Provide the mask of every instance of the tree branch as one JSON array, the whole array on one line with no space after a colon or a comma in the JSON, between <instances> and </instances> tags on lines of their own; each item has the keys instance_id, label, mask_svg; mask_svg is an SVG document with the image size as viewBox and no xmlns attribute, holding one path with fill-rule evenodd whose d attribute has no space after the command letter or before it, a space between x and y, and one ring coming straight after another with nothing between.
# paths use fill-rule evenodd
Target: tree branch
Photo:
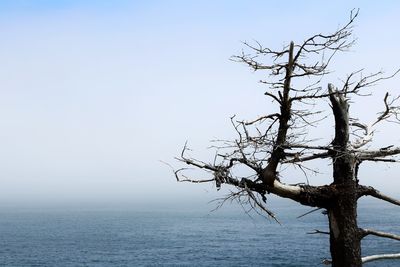
<instances>
[{"instance_id":1,"label":"tree branch","mask_svg":"<svg viewBox=\"0 0 400 267\"><path fill-rule=\"evenodd\" d=\"M288 62L285 67L286 72L284 82L283 89L283 93L281 94L279 125L276 141L273 148L268 164L264 169L262 173L261 178L264 183L269 186L274 186L274 182L276 179L276 170L278 165L280 161L284 156L284 150L282 146L286 143L287 132L289 127L288 122L290 118L291 114L291 105L289 93L291 88L291 79L294 66L293 56L294 50L294 44L292 41L290 44L289 51Z\"/></svg>"},{"instance_id":2,"label":"tree branch","mask_svg":"<svg viewBox=\"0 0 400 267\"><path fill-rule=\"evenodd\" d=\"M368 235L374 235L379 237L388 238L400 241L400 235L397 235L389 233L378 231L377 231L370 229L364 229L360 228L361 238L363 238Z\"/></svg>"},{"instance_id":3,"label":"tree branch","mask_svg":"<svg viewBox=\"0 0 400 267\"><path fill-rule=\"evenodd\" d=\"M377 260L390 259L400 259L400 253L396 253L398 254L388 254L374 255L363 257L362 258L362 263L365 263Z\"/></svg>"},{"instance_id":4,"label":"tree branch","mask_svg":"<svg viewBox=\"0 0 400 267\"><path fill-rule=\"evenodd\" d=\"M251 121L247 121L242 123L247 126L250 125L251 125L257 122L263 121L267 119L271 119L274 120L275 118L279 118L279 114L277 113L273 113L275 114L271 114L263 116L260 117Z\"/></svg>"},{"instance_id":5,"label":"tree branch","mask_svg":"<svg viewBox=\"0 0 400 267\"><path fill-rule=\"evenodd\" d=\"M301 162L310 161L310 160L326 158L330 156L330 153L328 152L324 152L322 153L316 153L312 155L304 157L296 157L296 155L293 159L282 161L282 163L290 163Z\"/></svg>"},{"instance_id":6,"label":"tree branch","mask_svg":"<svg viewBox=\"0 0 400 267\"><path fill-rule=\"evenodd\" d=\"M327 231L323 231L316 229L315 228L313 232L309 232L306 234L325 234L329 235L331 233Z\"/></svg>"},{"instance_id":7,"label":"tree branch","mask_svg":"<svg viewBox=\"0 0 400 267\"><path fill-rule=\"evenodd\" d=\"M361 160L370 160L376 158L381 158L389 156L394 156L400 154L400 147L392 148L391 149L390 146L387 148L383 148L378 150L372 151L360 151L357 155L357 157Z\"/></svg>"},{"instance_id":8,"label":"tree branch","mask_svg":"<svg viewBox=\"0 0 400 267\"><path fill-rule=\"evenodd\" d=\"M398 123L399 121L399 111L400 107L394 106L394 102L400 97L397 97L389 101L389 93L386 93L383 100L385 108L384 112L381 112L377 119L372 123L368 125L360 123L356 121L350 124L351 126L355 126L363 130L364 130L364 136L359 138L352 143L352 147L355 149L358 149L363 146L372 141L373 136L375 131L374 126L383 121L389 121L389 118L393 116ZM397 71L393 76L397 74L400 71ZM348 81L345 82L348 83Z\"/></svg>"},{"instance_id":9,"label":"tree branch","mask_svg":"<svg viewBox=\"0 0 400 267\"><path fill-rule=\"evenodd\" d=\"M381 193L373 187L369 186L358 185L358 196L359 198L363 196L370 196L386 201L395 205L400 206L400 200L398 200L388 196Z\"/></svg>"}]
</instances>

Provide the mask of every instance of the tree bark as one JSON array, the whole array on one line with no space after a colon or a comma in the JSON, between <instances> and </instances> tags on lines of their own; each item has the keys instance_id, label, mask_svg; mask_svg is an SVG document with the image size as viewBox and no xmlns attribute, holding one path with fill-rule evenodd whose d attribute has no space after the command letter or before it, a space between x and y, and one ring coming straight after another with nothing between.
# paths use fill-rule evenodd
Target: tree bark
<instances>
[{"instance_id":1,"label":"tree bark","mask_svg":"<svg viewBox=\"0 0 400 267\"><path fill-rule=\"evenodd\" d=\"M341 187L334 202L328 211L330 234L330 248L332 259L332 266L339 267L362 266L361 261L361 239L357 224L357 197L354 191L356 187L354 182L351 181L345 185L340 185Z\"/></svg>"},{"instance_id":2,"label":"tree bark","mask_svg":"<svg viewBox=\"0 0 400 267\"><path fill-rule=\"evenodd\" d=\"M328 208L328 212L330 232L330 248L332 259L332 266L337 267L351 267L362 266L361 255L361 238L357 223L357 197L356 158L352 155L348 149L349 133L349 121L348 110L349 106L345 98L342 94L333 94L336 90L330 83L328 89L331 94L330 98L335 119L335 138L332 143L334 153L332 154L333 164L333 176L334 180L332 187L336 192L335 196L331 204Z\"/></svg>"}]
</instances>

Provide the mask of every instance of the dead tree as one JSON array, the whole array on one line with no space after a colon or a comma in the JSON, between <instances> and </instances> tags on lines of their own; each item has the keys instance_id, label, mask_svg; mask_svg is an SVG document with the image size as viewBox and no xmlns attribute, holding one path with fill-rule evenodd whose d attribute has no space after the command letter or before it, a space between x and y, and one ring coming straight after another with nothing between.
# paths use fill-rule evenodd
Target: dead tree
<instances>
[{"instance_id":1,"label":"dead tree","mask_svg":"<svg viewBox=\"0 0 400 267\"><path fill-rule=\"evenodd\" d=\"M349 113L349 98L364 95L364 90L380 81L395 76L385 77L380 72L365 76L360 71L356 71L347 76L339 88L332 84L322 85L330 63L335 54L346 50L353 45L352 33L353 23L359 12L352 12L348 23L331 34L317 34L298 44L293 42L279 50L267 48L258 43L253 44L245 43L246 51L232 59L245 64L255 71L268 72L268 79L260 81L270 87L265 94L278 107L277 112L263 116L250 121L237 121L234 116L231 120L238 137L232 141L222 141L221 145L217 145L217 152L212 164L200 161L187 155L186 144L178 160L197 169L201 169L212 175L206 179L195 179L183 168L175 171L176 179L180 182L202 183L207 182L215 183L217 188L227 185L235 189L225 200L236 199L275 219L274 215L266 204L267 194L272 194L295 201L307 206L325 209L329 220L329 227L331 259L324 262L336 266L361 266L363 262L388 258L400 258L400 254L390 254L362 257L360 243L365 235L372 235L400 240L400 236L361 228L357 225L357 200L364 196L370 196L400 206L400 201L383 194L374 188L359 183L358 170L364 161L389 162L397 162L396 155L400 154L400 147L389 146L373 150L368 144L372 141L376 127L382 122L391 120L398 121L399 107L394 105L396 98L392 98L387 92L383 99L383 110L370 124L365 124L351 117ZM320 186L305 184L290 185L284 182L285 178L280 175L280 168L289 165L294 165L306 171L305 163L319 159L331 159L333 170L332 183ZM307 135L309 127L315 125L320 118L320 112L309 106L325 100L329 101L334 119L334 137L329 144L312 144ZM248 169L248 176L236 175L232 170L238 166L243 166ZM300 87L296 81L306 78L308 85Z\"/></svg>"}]
</instances>

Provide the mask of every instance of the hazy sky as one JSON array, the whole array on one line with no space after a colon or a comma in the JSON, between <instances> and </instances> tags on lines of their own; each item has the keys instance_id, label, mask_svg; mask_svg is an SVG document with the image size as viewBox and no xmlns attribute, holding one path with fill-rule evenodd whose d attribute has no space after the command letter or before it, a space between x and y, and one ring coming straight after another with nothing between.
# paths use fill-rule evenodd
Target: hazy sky
<instances>
[{"instance_id":1,"label":"hazy sky","mask_svg":"<svg viewBox=\"0 0 400 267\"><path fill-rule=\"evenodd\" d=\"M351 52L338 56L331 68L337 71L331 76L335 84L348 72L365 67L366 73L383 70L389 73L400 67L398 50L400 39L400 1L304 1L301 6L298 1L164 1L96 1L5 0L0 3L0 202L4 204L60 202L101 202L148 203L202 200L206 202L215 196L215 188L210 185L200 186L176 183L170 170L158 160L172 162L187 139L199 156L207 160L214 153L205 149L210 139L232 136L229 117L235 114L242 118L250 118L271 110L270 103L263 97L264 87L257 83L259 76L242 65L229 61L230 56L239 53L243 46L241 41L256 40L270 47L279 48L290 40L301 41L312 34L332 31L347 21L351 8L361 8L354 32L358 40ZM389 167L384 164L366 164L360 173L362 183L369 183L394 195L400 196L400 166ZM400 76L376 86L376 97L360 101L351 110L366 119L374 117L386 89L392 89L393 94L400 94ZM385 125L386 135L381 144L400 144L399 127ZM320 166L328 178L331 172L328 167ZM312 177L311 182L320 183L324 178Z\"/></svg>"}]
</instances>

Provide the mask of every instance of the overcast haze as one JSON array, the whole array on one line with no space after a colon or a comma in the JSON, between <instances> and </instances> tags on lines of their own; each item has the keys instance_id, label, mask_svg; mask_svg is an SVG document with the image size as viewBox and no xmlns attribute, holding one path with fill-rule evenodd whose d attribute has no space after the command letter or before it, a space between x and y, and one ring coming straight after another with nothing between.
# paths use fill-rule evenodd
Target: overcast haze
<instances>
[{"instance_id":1,"label":"overcast haze","mask_svg":"<svg viewBox=\"0 0 400 267\"><path fill-rule=\"evenodd\" d=\"M347 21L351 9L361 7L354 32L358 40L350 53L338 55L332 67L336 72L330 76L336 84L346 73L365 67L367 73L382 70L391 73L400 67L398 49L400 38L400 1L304 1L303 6L297 1L274 2L260 1L110 1L0 1L0 201L5 205L24 205L30 203L79 203L83 202L142 203L207 201L215 197L215 188L210 185L177 184L168 167L162 164L160 160L172 162L187 139L199 156L205 159L213 156L212 151L205 150L210 139L232 137L229 117L235 114L242 118L250 118L271 110L263 95L265 88L257 82L261 74L254 74L243 65L229 61L230 56L240 52L243 46L240 41L257 40L269 47L278 48L291 40L300 41L312 34L332 31ZM385 164L366 164L359 175L363 183L372 185L395 196L400 196L400 166L389 167ZM379 109L385 90L390 88L393 94L400 94L400 77L377 85L376 96L355 104L352 110L365 119L372 118ZM385 125L386 137L378 136L380 144L400 144L399 126ZM311 182L320 183L324 178L312 177ZM319 168L330 176L330 169ZM325 129L322 135L333 134Z\"/></svg>"}]
</instances>

